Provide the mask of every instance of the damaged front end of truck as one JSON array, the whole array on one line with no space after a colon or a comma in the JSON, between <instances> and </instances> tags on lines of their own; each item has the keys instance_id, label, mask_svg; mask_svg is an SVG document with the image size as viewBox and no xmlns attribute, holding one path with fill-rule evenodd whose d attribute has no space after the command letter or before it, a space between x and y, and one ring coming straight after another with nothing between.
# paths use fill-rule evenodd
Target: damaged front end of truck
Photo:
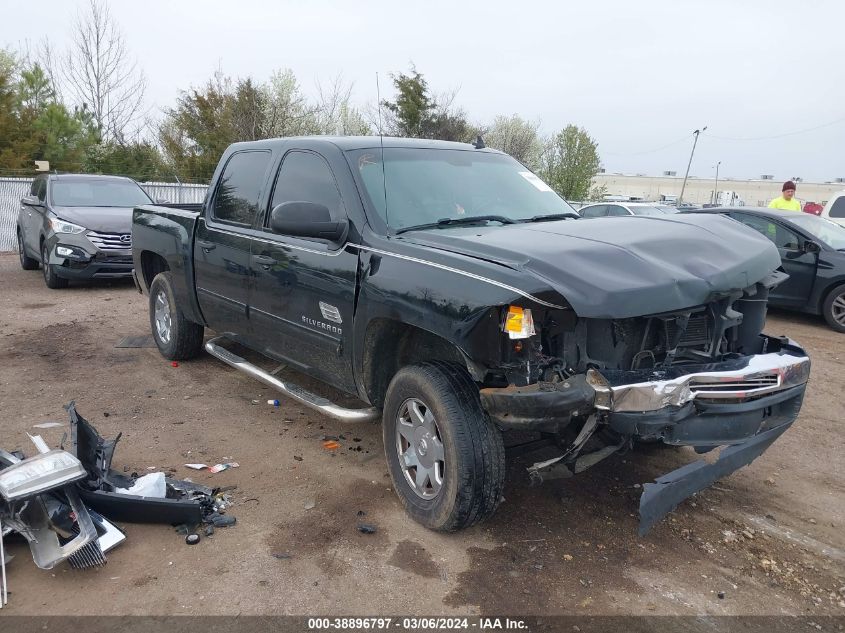
<instances>
[{"instance_id":1,"label":"damaged front end of truck","mask_svg":"<svg viewBox=\"0 0 845 633\"><path fill-rule=\"evenodd\" d=\"M583 318L574 310L510 305L500 308L502 338L498 365L489 369L480 393L482 404L495 424L504 430L536 431L556 447L556 454L534 464L527 470L534 481L571 477L615 453L629 449L636 443L658 442L678 446L692 446L699 454L723 447L716 461L696 461L645 485L640 504L640 531L642 535L686 498L755 459L793 423L800 410L810 370L810 359L793 340L763 334L768 293L787 276L777 271L746 287L732 290L710 290L706 301L692 307L636 316Z\"/></svg>"}]
</instances>

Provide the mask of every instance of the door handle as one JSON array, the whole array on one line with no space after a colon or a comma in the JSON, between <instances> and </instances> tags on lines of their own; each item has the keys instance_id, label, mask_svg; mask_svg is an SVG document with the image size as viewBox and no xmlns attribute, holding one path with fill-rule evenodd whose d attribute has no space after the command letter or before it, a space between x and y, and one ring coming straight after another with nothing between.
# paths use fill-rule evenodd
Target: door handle
<instances>
[{"instance_id":1,"label":"door handle","mask_svg":"<svg viewBox=\"0 0 845 633\"><path fill-rule=\"evenodd\" d=\"M278 262L275 258L267 256L259 255L252 255L252 261L256 264L261 265L265 270L269 270L271 266L275 265Z\"/></svg>"},{"instance_id":2,"label":"door handle","mask_svg":"<svg viewBox=\"0 0 845 633\"><path fill-rule=\"evenodd\" d=\"M208 241L198 240L196 244L206 252L213 250L216 246L216 244Z\"/></svg>"}]
</instances>

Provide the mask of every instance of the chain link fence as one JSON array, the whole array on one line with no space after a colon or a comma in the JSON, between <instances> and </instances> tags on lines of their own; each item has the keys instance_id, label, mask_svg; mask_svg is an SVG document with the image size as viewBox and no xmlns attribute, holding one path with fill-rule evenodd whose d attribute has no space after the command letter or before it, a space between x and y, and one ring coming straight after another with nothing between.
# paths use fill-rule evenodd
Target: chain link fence
<instances>
[{"instance_id":1,"label":"chain link fence","mask_svg":"<svg viewBox=\"0 0 845 633\"><path fill-rule=\"evenodd\" d=\"M29 195L33 177L0 177L0 252L17 250L16 228L21 198ZM202 203L207 190L207 185L197 184L162 182L143 182L139 184L154 201L164 201L172 203Z\"/></svg>"}]
</instances>

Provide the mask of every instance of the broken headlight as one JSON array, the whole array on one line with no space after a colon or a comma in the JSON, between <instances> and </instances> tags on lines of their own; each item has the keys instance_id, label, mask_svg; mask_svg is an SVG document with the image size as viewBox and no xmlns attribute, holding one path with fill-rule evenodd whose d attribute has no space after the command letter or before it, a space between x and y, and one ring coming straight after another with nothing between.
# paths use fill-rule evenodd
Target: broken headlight
<instances>
[{"instance_id":1,"label":"broken headlight","mask_svg":"<svg viewBox=\"0 0 845 633\"><path fill-rule=\"evenodd\" d=\"M78 480L86 476L86 472L80 461L75 456L65 451L57 449L37 455L14 464L0 471L0 496L9 501L21 499L33 496Z\"/></svg>"},{"instance_id":2,"label":"broken headlight","mask_svg":"<svg viewBox=\"0 0 845 633\"><path fill-rule=\"evenodd\" d=\"M530 309L525 309L519 306L509 305L502 328L504 332L508 333L510 339L525 339L536 334L532 313Z\"/></svg>"}]
</instances>

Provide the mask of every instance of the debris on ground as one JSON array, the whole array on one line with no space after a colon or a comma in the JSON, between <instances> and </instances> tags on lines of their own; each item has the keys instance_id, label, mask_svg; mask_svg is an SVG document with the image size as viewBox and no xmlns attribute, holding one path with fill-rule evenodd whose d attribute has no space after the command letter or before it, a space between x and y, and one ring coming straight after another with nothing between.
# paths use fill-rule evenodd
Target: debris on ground
<instances>
[{"instance_id":1,"label":"debris on ground","mask_svg":"<svg viewBox=\"0 0 845 633\"><path fill-rule=\"evenodd\" d=\"M316 501L313 499L309 499L305 501L304 505L304 509L308 510L313 509L316 505Z\"/></svg>"},{"instance_id":2,"label":"debris on ground","mask_svg":"<svg viewBox=\"0 0 845 633\"><path fill-rule=\"evenodd\" d=\"M208 470L210 473L215 474L231 468L236 468L240 465L236 462L227 462L225 463L219 463L213 466L202 463L194 463L184 464L185 467L196 470Z\"/></svg>"},{"instance_id":3,"label":"debris on ground","mask_svg":"<svg viewBox=\"0 0 845 633\"><path fill-rule=\"evenodd\" d=\"M139 477L131 487L127 488L115 488L115 492L128 495L162 498L166 498L166 486L164 473L160 472L153 472Z\"/></svg>"},{"instance_id":4,"label":"debris on ground","mask_svg":"<svg viewBox=\"0 0 845 633\"><path fill-rule=\"evenodd\" d=\"M44 429L51 428L60 427L64 424L59 422L47 421L49 422L45 422L33 425L34 428Z\"/></svg>"},{"instance_id":5,"label":"debris on ground","mask_svg":"<svg viewBox=\"0 0 845 633\"><path fill-rule=\"evenodd\" d=\"M72 400L65 408L69 413L71 445L68 450L50 448L42 437L29 435L39 454L28 459L20 452L10 453L0 449L0 471L11 469L32 475L22 480L27 486L7 487L0 502L1 531L3 536L12 532L20 533L29 543L34 562L42 569L50 569L66 559L72 568L79 569L100 566L106 563L105 554L126 539L125 534L110 521L169 523L192 545L200 542L199 532L205 524L205 535L210 537L215 527L236 525L235 517L223 513L233 504L227 492L235 486L215 489L186 480L170 479L162 472L152 472L142 475L112 470L111 464L120 434L113 439L102 438L94 426L79 414ZM239 466L236 461L211 466L201 465L212 473ZM4 572L6 559L0 555L0 573ZM37 428L52 428L57 423L41 423ZM9 480L20 481L20 475Z\"/></svg>"},{"instance_id":6,"label":"debris on ground","mask_svg":"<svg viewBox=\"0 0 845 633\"><path fill-rule=\"evenodd\" d=\"M357 527L358 531L364 534L375 534L377 531L377 527L372 524L363 523L359 523Z\"/></svg>"},{"instance_id":7,"label":"debris on ground","mask_svg":"<svg viewBox=\"0 0 845 633\"><path fill-rule=\"evenodd\" d=\"M335 440L326 440L322 442L323 448L327 450L337 450L341 446L339 442Z\"/></svg>"}]
</instances>

